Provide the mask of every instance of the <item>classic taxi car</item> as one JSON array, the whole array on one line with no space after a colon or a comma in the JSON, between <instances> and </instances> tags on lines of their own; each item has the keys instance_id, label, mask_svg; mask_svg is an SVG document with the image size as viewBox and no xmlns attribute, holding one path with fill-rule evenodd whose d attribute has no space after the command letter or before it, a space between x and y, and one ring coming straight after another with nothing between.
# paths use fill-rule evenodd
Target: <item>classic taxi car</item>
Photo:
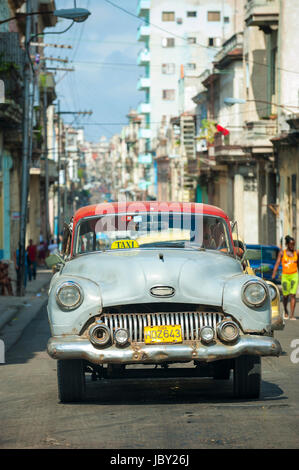
<instances>
[{"instance_id":1,"label":"classic taxi car","mask_svg":"<svg viewBox=\"0 0 299 470\"><path fill-rule=\"evenodd\" d=\"M245 273L233 241L231 228L227 215L218 207L193 203L132 202L99 204L81 208L76 212L70 225L65 227L61 268L52 278L49 291L48 312L52 336L48 343L48 354L58 361L57 368L59 397L62 402L80 401L84 398L86 373L91 373L93 379L105 377L112 371L122 371L122 377L126 374L126 366L134 364L159 365L167 370L168 364L191 363L193 376L211 376L217 379L228 379L233 369L234 396L245 398L259 397L261 378L261 356L279 356L281 349L279 342L274 338L274 330L284 327L279 308L272 317L271 301L273 293L265 282L256 276Z\"/></svg>"}]
</instances>

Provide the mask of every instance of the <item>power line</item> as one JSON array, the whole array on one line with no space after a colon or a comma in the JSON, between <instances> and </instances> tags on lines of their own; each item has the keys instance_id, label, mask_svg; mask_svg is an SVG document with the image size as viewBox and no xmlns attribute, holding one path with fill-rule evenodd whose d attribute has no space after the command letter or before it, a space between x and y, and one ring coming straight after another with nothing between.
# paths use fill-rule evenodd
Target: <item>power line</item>
<instances>
[{"instance_id":1,"label":"power line","mask_svg":"<svg viewBox=\"0 0 299 470\"><path fill-rule=\"evenodd\" d=\"M142 21L148 25L150 25L175 37L182 39L182 40L186 41L189 39L182 36L180 36L172 32L143 19L129 11L124 8L117 5L110 0L103 0L107 3L124 12L129 15L134 17ZM213 49L218 52L221 51L221 47L212 46L208 46L198 43L194 43L196 44L192 44L192 46L202 47L208 49ZM248 59L247 61L257 65L268 67L271 67L271 64L264 64ZM286 72L297 74L299 74L299 72L286 69L280 67L276 67L276 70L282 70Z\"/></svg>"}]
</instances>

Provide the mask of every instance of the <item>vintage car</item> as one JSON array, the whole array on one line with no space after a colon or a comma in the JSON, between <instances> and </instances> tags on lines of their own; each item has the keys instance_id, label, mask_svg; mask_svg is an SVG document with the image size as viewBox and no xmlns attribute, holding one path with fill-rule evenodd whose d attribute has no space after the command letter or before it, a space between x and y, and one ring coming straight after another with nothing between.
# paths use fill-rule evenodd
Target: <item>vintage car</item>
<instances>
[{"instance_id":1,"label":"vintage car","mask_svg":"<svg viewBox=\"0 0 299 470\"><path fill-rule=\"evenodd\" d=\"M260 393L262 356L280 356L281 347L273 332L284 327L275 285L270 286L261 279L244 271L244 253L235 247L228 217L220 208L203 204L188 203L132 202L128 203L109 203L83 207L76 212L70 225L65 226L62 255L59 269L52 278L49 290L48 312L51 334L47 348L50 356L58 361L57 367L59 399L63 402L75 402L84 399L86 378L89 372L93 380L114 376L125 377L134 364L154 371L159 365L163 374L187 372L193 376L213 377L217 379L229 379L232 369L234 396L241 398L257 398ZM271 306L276 299L278 307L272 311ZM173 365L189 363L181 368Z\"/></svg>"}]
</instances>

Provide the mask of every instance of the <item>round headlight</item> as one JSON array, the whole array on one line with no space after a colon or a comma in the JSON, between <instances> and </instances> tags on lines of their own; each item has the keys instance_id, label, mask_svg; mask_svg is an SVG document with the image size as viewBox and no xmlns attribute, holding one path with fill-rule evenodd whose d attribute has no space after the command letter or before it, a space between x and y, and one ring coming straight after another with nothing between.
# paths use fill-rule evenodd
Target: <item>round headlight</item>
<instances>
[{"instance_id":1,"label":"round headlight","mask_svg":"<svg viewBox=\"0 0 299 470\"><path fill-rule=\"evenodd\" d=\"M266 289L262 283L253 281L248 283L244 286L243 293L243 301L249 306L253 306L257 307L262 305L265 301L267 296L267 292Z\"/></svg>"},{"instance_id":2,"label":"round headlight","mask_svg":"<svg viewBox=\"0 0 299 470\"><path fill-rule=\"evenodd\" d=\"M214 339L214 331L212 327L208 326L204 326L200 331L201 340L206 343L209 343L213 341Z\"/></svg>"},{"instance_id":3,"label":"round headlight","mask_svg":"<svg viewBox=\"0 0 299 470\"><path fill-rule=\"evenodd\" d=\"M121 346L126 344L128 342L129 336L128 331L124 329L117 329L114 334L114 337L117 344Z\"/></svg>"},{"instance_id":4,"label":"round headlight","mask_svg":"<svg viewBox=\"0 0 299 470\"><path fill-rule=\"evenodd\" d=\"M57 290L56 295L56 299L59 306L64 310L73 310L80 306L83 300L83 294L81 289L78 285L73 282L66 282L60 286Z\"/></svg>"},{"instance_id":5,"label":"round headlight","mask_svg":"<svg viewBox=\"0 0 299 470\"><path fill-rule=\"evenodd\" d=\"M239 336L239 329L238 325L234 322L229 320L226 320L222 322L217 326L217 332L220 339L226 342L233 342L237 340Z\"/></svg>"},{"instance_id":6,"label":"round headlight","mask_svg":"<svg viewBox=\"0 0 299 470\"><path fill-rule=\"evenodd\" d=\"M275 300L277 296L277 292L276 288L272 285L268 285L270 291L270 295L271 301Z\"/></svg>"}]
</instances>

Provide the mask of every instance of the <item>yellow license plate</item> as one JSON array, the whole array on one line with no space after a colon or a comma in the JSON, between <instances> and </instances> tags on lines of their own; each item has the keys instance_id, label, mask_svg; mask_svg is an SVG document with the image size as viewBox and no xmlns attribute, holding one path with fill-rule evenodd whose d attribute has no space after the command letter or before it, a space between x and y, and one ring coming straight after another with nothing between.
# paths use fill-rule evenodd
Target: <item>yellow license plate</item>
<instances>
[{"instance_id":1,"label":"yellow license plate","mask_svg":"<svg viewBox=\"0 0 299 470\"><path fill-rule=\"evenodd\" d=\"M144 327L144 336L146 344L159 343L182 343L182 336L181 325L162 325L160 326L156 326L150 327L148 326Z\"/></svg>"}]
</instances>

